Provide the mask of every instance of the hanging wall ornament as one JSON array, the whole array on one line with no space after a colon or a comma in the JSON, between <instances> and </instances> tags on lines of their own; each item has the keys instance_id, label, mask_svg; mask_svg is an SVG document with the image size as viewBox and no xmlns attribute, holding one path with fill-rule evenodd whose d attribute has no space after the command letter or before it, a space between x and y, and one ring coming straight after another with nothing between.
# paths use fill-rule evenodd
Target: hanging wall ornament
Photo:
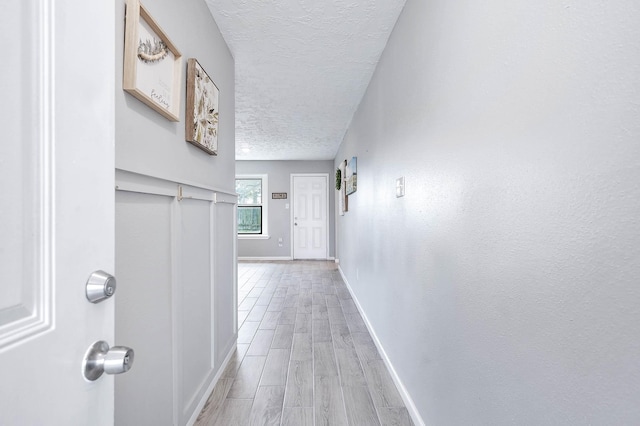
<instances>
[{"instance_id":1,"label":"hanging wall ornament","mask_svg":"<svg viewBox=\"0 0 640 426\"><path fill-rule=\"evenodd\" d=\"M155 39L151 40L147 39L144 41L140 40L138 47L138 51L137 55L139 59L146 63L151 63L158 62L162 60L166 57L168 53L168 49L166 44L161 40Z\"/></svg>"}]
</instances>

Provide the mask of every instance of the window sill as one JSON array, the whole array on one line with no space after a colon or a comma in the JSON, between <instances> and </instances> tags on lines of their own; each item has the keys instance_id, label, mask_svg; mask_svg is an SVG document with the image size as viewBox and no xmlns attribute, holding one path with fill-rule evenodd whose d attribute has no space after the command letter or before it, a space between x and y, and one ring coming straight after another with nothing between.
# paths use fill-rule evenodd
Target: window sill
<instances>
[{"instance_id":1,"label":"window sill","mask_svg":"<svg viewBox=\"0 0 640 426\"><path fill-rule=\"evenodd\" d=\"M270 239L270 236L266 235L244 235L238 234L238 239L257 240L265 240Z\"/></svg>"}]
</instances>

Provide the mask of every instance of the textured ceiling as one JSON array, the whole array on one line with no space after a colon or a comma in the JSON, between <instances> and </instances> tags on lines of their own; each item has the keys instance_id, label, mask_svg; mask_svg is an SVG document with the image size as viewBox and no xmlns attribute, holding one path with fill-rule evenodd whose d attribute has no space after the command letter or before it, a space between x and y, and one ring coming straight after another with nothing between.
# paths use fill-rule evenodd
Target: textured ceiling
<instances>
[{"instance_id":1,"label":"textured ceiling","mask_svg":"<svg viewBox=\"0 0 640 426\"><path fill-rule=\"evenodd\" d=\"M235 59L236 87L236 160L290 160L333 159L356 109L364 93L390 33L406 0L205 0Z\"/></svg>"}]
</instances>

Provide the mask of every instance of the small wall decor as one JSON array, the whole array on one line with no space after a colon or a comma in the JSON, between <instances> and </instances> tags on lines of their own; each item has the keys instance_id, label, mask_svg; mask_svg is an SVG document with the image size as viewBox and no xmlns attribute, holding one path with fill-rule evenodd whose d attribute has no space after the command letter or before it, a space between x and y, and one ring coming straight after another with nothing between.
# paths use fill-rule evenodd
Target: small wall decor
<instances>
[{"instance_id":1,"label":"small wall decor","mask_svg":"<svg viewBox=\"0 0 640 426\"><path fill-rule=\"evenodd\" d=\"M340 171L341 183L341 187L339 191L339 213L342 217L348 210L348 198L346 194L346 186L343 181L344 181L345 172L346 166L346 159L340 163L338 170Z\"/></svg>"},{"instance_id":2,"label":"small wall decor","mask_svg":"<svg viewBox=\"0 0 640 426\"><path fill-rule=\"evenodd\" d=\"M336 190L340 191L342 184L342 172L340 168L338 168L337 170L336 168L335 181L335 186Z\"/></svg>"},{"instance_id":3,"label":"small wall decor","mask_svg":"<svg viewBox=\"0 0 640 426\"><path fill-rule=\"evenodd\" d=\"M219 109L218 111L219 99L219 90L215 84L195 58L189 58L187 64L187 84L186 115L185 124L186 134L185 138L189 142L212 155L217 155L218 143Z\"/></svg>"},{"instance_id":4,"label":"small wall decor","mask_svg":"<svg viewBox=\"0 0 640 426\"><path fill-rule=\"evenodd\" d=\"M357 157L353 156L347 164L346 169L346 195L349 195L357 191Z\"/></svg>"},{"instance_id":5,"label":"small wall decor","mask_svg":"<svg viewBox=\"0 0 640 426\"><path fill-rule=\"evenodd\" d=\"M160 27L138 0L126 0L126 14L124 60L123 89L171 121L179 121L182 62L182 56Z\"/></svg>"},{"instance_id":6,"label":"small wall decor","mask_svg":"<svg viewBox=\"0 0 640 426\"><path fill-rule=\"evenodd\" d=\"M285 192L283 193L272 193L272 199L287 199L287 193Z\"/></svg>"}]
</instances>

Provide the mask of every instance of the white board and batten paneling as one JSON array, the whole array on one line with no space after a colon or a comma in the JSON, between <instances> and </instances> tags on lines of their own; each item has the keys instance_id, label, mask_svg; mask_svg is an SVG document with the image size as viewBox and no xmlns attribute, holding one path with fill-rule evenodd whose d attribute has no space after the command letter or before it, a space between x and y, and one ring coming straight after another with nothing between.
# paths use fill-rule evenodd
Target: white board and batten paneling
<instances>
[{"instance_id":1,"label":"white board and batten paneling","mask_svg":"<svg viewBox=\"0 0 640 426\"><path fill-rule=\"evenodd\" d=\"M120 378L116 383L116 424L189 424L197 415L230 353L235 347L237 333L236 314L236 240L235 235L236 195L213 189L183 184L129 172L116 170L116 267L121 290L116 306L116 335L118 339L135 341L139 367L135 374ZM136 265L129 264L129 260L136 258Z\"/></svg>"},{"instance_id":2,"label":"white board and batten paneling","mask_svg":"<svg viewBox=\"0 0 640 426\"><path fill-rule=\"evenodd\" d=\"M328 174L291 174L291 183L293 204L292 215L292 259L328 259L329 233L328 220L329 216L328 203Z\"/></svg>"}]
</instances>

